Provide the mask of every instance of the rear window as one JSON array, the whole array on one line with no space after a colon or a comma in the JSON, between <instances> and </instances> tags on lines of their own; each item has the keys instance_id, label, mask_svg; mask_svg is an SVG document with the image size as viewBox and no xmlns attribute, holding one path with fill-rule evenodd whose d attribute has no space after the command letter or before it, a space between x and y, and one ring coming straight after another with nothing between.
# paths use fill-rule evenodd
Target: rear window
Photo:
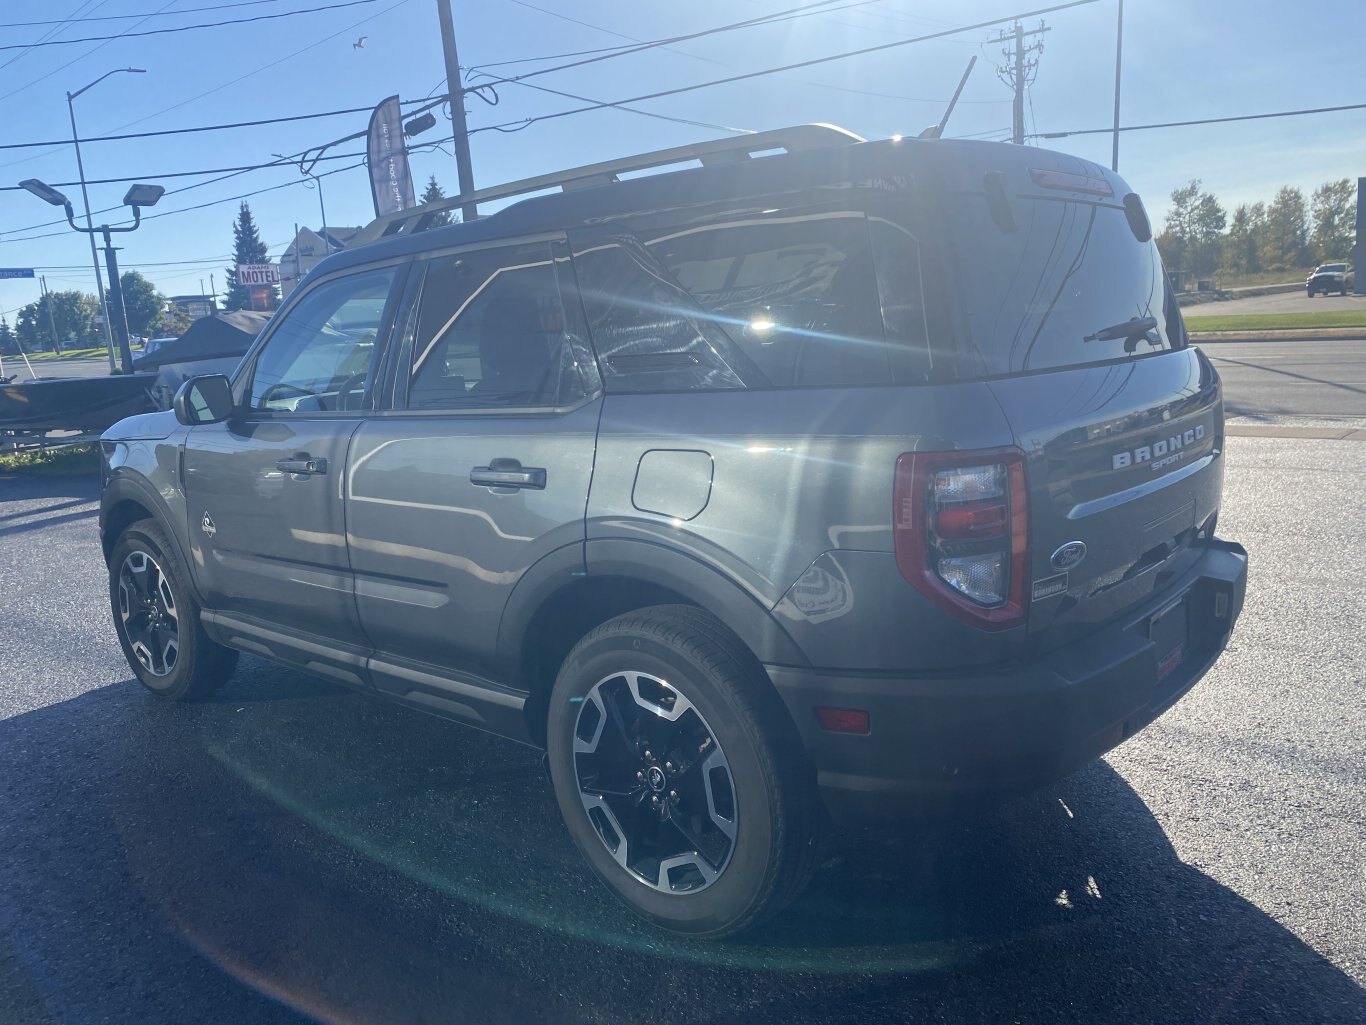
<instances>
[{"instance_id":1,"label":"rear window","mask_svg":"<svg viewBox=\"0 0 1366 1025\"><path fill-rule=\"evenodd\" d=\"M1143 356L1181 346L1182 333L1155 243L1137 238L1122 206L1049 197L1014 196L1009 200L1013 224L1000 225L983 193L959 193L942 196L942 250L948 260L969 334L991 374L1011 374ZM1128 321L1152 316L1157 325L1143 338L1086 341L1087 337Z\"/></svg>"}]
</instances>

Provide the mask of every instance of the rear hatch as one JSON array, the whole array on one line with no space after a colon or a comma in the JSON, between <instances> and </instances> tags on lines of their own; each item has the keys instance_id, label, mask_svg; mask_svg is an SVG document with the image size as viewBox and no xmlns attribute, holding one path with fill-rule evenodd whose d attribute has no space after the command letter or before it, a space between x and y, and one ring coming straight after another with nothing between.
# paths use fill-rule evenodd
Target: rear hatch
<instances>
[{"instance_id":1,"label":"rear hatch","mask_svg":"<svg viewBox=\"0 0 1366 1025\"><path fill-rule=\"evenodd\" d=\"M956 284L956 314L1026 458L1029 499L1029 646L1042 651L1075 639L1168 587L1198 556L1192 545L1203 531L1212 531L1222 486L1223 413L1219 378L1204 355L1189 346L1141 205L1118 176L1080 159L1033 149L966 146L945 146L935 165L939 238Z\"/></svg>"}]
</instances>

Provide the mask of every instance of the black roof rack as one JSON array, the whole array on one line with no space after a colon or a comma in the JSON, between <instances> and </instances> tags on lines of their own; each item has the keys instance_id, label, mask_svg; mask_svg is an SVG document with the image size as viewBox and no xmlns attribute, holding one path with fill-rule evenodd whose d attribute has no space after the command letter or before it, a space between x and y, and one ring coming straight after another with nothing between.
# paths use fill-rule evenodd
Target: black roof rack
<instances>
[{"instance_id":1,"label":"black roof rack","mask_svg":"<svg viewBox=\"0 0 1366 1025\"><path fill-rule=\"evenodd\" d=\"M363 228L349 243L350 248L385 239L418 233L434 226L439 214L456 209L468 202L486 202L558 188L564 191L618 182L621 174L695 161L707 166L742 161L770 151L794 152L861 143L865 139L844 129L829 124L808 124L735 137L668 148L550 173L478 190L469 194L450 197L375 219Z\"/></svg>"}]
</instances>

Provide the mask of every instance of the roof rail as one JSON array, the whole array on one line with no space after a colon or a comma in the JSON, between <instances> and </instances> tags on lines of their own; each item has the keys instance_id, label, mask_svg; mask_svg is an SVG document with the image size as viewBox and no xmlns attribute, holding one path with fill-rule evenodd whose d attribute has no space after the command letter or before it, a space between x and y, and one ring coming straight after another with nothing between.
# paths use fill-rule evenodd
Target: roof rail
<instances>
[{"instance_id":1,"label":"roof rail","mask_svg":"<svg viewBox=\"0 0 1366 1025\"><path fill-rule=\"evenodd\" d=\"M383 239L414 234L434 226L439 214L456 209L468 202L486 202L558 188L564 191L618 182L622 173L662 167L695 160L706 166L749 160L753 155L775 150L793 152L856 144L866 140L851 132L830 124L806 124L736 137L684 145L554 172L443 199L375 219L363 228L349 244L348 249Z\"/></svg>"}]
</instances>

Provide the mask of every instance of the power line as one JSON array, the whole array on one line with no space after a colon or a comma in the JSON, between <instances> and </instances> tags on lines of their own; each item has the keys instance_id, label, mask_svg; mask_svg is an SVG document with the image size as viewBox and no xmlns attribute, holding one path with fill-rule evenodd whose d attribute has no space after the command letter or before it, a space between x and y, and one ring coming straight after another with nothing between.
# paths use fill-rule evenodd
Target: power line
<instances>
[{"instance_id":1,"label":"power line","mask_svg":"<svg viewBox=\"0 0 1366 1025\"><path fill-rule=\"evenodd\" d=\"M616 52L602 54L567 63L493 80L490 85L518 82L528 78L583 66L656 48L667 48L675 44L730 31L793 20L827 12L827 9L840 10L881 2L881 0L858 0L835 7L842 0L817 0L817 2L707 29L666 38L639 42L636 46L624 48ZM612 31L554 12L545 10L522 0L513 0L511 2L602 31Z\"/></svg>"},{"instance_id":2,"label":"power line","mask_svg":"<svg viewBox=\"0 0 1366 1025\"><path fill-rule=\"evenodd\" d=\"M162 10L148 13L78 17L72 16L58 20L0 23L0 29L31 27L39 27L53 25L60 27L68 24L90 22L128 20L133 20L161 16L174 16L211 11L217 12L228 9L253 6L269 3L279 3L285 0L240 0L234 3L223 3L208 7L186 8L175 11Z\"/></svg>"},{"instance_id":3,"label":"power line","mask_svg":"<svg viewBox=\"0 0 1366 1025\"><path fill-rule=\"evenodd\" d=\"M491 130L502 130L630 103L636 103L751 79L772 74L836 61L995 26L1016 20L1069 9L1097 2L1097 0L1073 0L1065 3L1005 17L992 19L911 38L907 38L776 67L768 68L704 82L621 99L610 103L599 103L510 122L471 129L470 134Z\"/></svg>"},{"instance_id":4,"label":"power line","mask_svg":"<svg viewBox=\"0 0 1366 1025\"><path fill-rule=\"evenodd\" d=\"M15 89L0 96L0 101L10 98L27 89L80 62L109 44L111 40L100 43L57 67ZM178 0L168 0L157 11L145 16L134 24L128 31L138 27L151 17L166 10L175 4ZM17 60L25 54L21 53L12 60ZM102 0L96 9L108 0ZM48 38L46 34L41 38ZM118 39L121 35L112 38Z\"/></svg>"},{"instance_id":5,"label":"power line","mask_svg":"<svg viewBox=\"0 0 1366 1025\"><path fill-rule=\"evenodd\" d=\"M242 128L317 119L371 111L373 107L354 107L313 113L247 121L142 132L86 137L78 140L82 144L110 141L118 141ZM12 149L65 146L73 145L71 139L32 142L0 144L0 150ZM403 101L408 104L421 101Z\"/></svg>"},{"instance_id":6,"label":"power line","mask_svg":"<svg viewBox=\"0 0 1366 1025\"><path fill-rule=\"evenodd\" d=\"M715 124L677 116L669 115L618 104L607 104L615 109L651 118L698 127L739 134L754 134L755 130ZM526 82L519 82L514 84L538 91L584 102L593 103L601 102L588 97Z\"/></svg>"},{"instance_id":7,"label":"power line","mask_svg":"<svg viewBox=\"0 0 1366 1025\"><path fill-rule=\"evenodd\" d=\"M381 0L346 0L323 6L214 22L147 30L140 32L129 31L115 35L83 37L67 39L49 39L27 44L0 45L0 51L93 42L106 42L118 39L147 37L205 29L253 23L290 17L297 15L334 10L375 3Z\"/></svg>"},{"instance_id":8,"label":"power line","mask_svg":"<svg viewBox=\"0 0 1366 1025\"><path fill-rule=\"evenodd\" d=\"M277 160L271 162L249 165L174 172L163 172L102 179L86 179L84 185L100 185L163 179L192 177L216 174L237 174L274 167L290 166L286 162ZM319 156L316 160L332 160L350 158L367 155L363 153L349 153L326 156ZM45 183L55 188L80 186L81 181ZM17 186L0 186L0 192L14 192L27 190Z\"/></svg>"},{"instance_id":9,"label":"power line","mask_svg":"<svg viewBox=\"0 0 1366 1025\"><path fill-rule=\"evenodd\" d=\"M69 24L84 10L92 9L91 5L96 0L84 0L78 8L65 18L50 24L54 26L40 36L38 42L46 40L54 36L64 27ZM21 52L0 65L0 71L8 67L24 57L33 47L36 43L27 47ZM106 0L101 0L93 9L98 9Z\"/></svg>"},{"instance_id":10,"label":"power line","mask_svg":"<svg viewBox=\"0 0 1366 1025\"><path fill-rule=\"evenodd\" d=\"M1354 104L1234 116L1123 126L1117 128L1120 132L1172 128L1267 119L1366 109L1366 103ZM1039 133L1034 137L1047 139L1062 138L1072 136L1113 133L1116 129L1112 126L1100 129L1074 130L1070 131Z\"/></svg>"}]
</instances>

